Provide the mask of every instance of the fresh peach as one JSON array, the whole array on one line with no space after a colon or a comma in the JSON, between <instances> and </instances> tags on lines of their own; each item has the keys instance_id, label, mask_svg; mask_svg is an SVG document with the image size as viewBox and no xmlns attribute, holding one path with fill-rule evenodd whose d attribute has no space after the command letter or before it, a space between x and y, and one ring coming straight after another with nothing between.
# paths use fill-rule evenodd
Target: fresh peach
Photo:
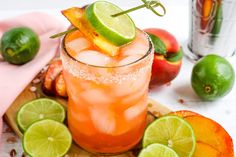
<instances>
[{"instance_id":1,"label":"fresh peach","mask_svg":"<svg viewBox=\"0 0 236 157\"><path fill-rule=\"evenodd\" d=\"M164 56L160 55L155 55L152 67L152 72L151 83L153 84L162 85L167 83L174 79L178 74L179 73L182 62L182 60L180 60L176 62L171 62L167 60L166 59Z\"/></svg>"},{"instance_id":2,"label":"fresh peach","mask_svg":"<svg viewBox=\"0 0 236 157\"><path fill-rule=\"evenodd\" d=\"M180 70L182 63L182 57L183 53L176 39L172 34L165 30L156 28L151 28L143 30L148 33L154 45L155 53L152 69L152 71L151 84L162 85L167 83L173 80L178 74Z\"/></svg>"},{"instance_id":3,"label":"fresh peach","mask_svg":"<svg viewBox=\"0 0 236 157\"><path fill-rule=\"evenodd\" d=\"M180 47L177 40L172 34L167 31L163 29L155 28L147 28L149 29L145 29L144 31L150 34L152 34L160 38L164 43L166 47L166 52L173 53L175 53L179 51Z\"/></svg>"},{"instance_id":4,"label":"fresh peach","mask_svg":"<svg viewBox=\"0 0 236 157\"><path fill-rule=\"evenodd\" d=\"M188 116L184 118L184 119L190 123L194 130L196 137L197 141L200 142L207 144L211 146L217 150L222 154L222 157L234 157L234 150L232 138L230 136L224 128L216 122L208 118L204 117L200 115L195 115L193 116Z\"/></svg>"}]
</instances>

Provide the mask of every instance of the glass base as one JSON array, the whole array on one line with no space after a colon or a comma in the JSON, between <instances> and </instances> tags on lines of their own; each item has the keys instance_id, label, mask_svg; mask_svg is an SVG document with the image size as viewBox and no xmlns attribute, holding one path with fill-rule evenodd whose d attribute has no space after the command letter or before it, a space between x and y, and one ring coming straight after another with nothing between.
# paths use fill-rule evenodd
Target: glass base
<instances>
[{"instance_id":1,"label":"glass base","mask_svg":"<svg viewBox=\"0 0 236 157\"><path fill-rule=\"evenodd\" d=\"M130 151L132 152L134 150L139 150L141 147L141 142L142 136L139 138L131 144L126 148L124 149L120 148L118 151L114 151L110 152L111 151L101 152L103 151L96 149L90 147L92 146L86 146L79 143L79 141L76 141L74 138L73 141L75 145L76 145L83 150L91 154L100 156L102 157L103 156L115 156L125 154ZM114 150L116 149L118 148L114 148Z\"/></svg>"},{"instance_id":2,"label":"glass base","mask_svg":"<svg viewBox=\"0 0 236 157\"><path fill-rule=\"evenodd\" d=\"M200 55L193 52L189 46L187 40L183 45L183 50L185 55L190 61L195 62L202 58L203 57L205 56L201 55ZM236 55L236 50L231 54L233 55L226 56L223 58L227 58L236 57L235 53Z\"/></svg>"},{"instance_id":3,"label":"glass base","mask_svg":"<svg viewBox=\"0 0 236 157\"><path fill-rule=\"evenodd\" d=\"M136 144L130 148L129 149L118 152L113 153L109 153L97 152L92 150L88 150L88 149L78 144L74 141L73 144L78 148L76 149L80 149L81 150L77 152L86 152L86 154L89 154L89 157L91 156L102 157L108 157L121 156L125 156L123 157L129 156L130 152L132 154L138 154L140 151L142 147L141 144L141 139L140 139L137 144ZM86 155L85 157L87 157Z\"/></svg>"},{"instance_id":4,"label":"glass base","mask_svg":"<svg viewBox=\"0 0 236 157\"><path fill-rule=\"evenodd\" d=\"M191 51L191 50L188 45L188 41L187 41L183 44L183 48L182 46L184 54L190 61L195 62L204 56L197 55Z\"/></svg>"}]
</instances>

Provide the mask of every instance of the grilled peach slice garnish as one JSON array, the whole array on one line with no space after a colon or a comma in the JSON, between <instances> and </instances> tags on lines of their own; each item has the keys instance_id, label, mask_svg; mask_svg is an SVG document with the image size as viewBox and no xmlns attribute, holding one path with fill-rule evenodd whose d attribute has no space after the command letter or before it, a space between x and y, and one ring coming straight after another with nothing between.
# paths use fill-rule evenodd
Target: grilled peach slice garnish
<instances>
[{"instance_id":1,"label":"grilled peach slice garnish","mask_svg":"<svg viewBox=\"0 0 236 157\"><path fill-rule=\"evenodd\" d=\"M44 81L43 79L42 89L45 94L53 96L55 92L54 93L53 83L56 78L60 73L62 70L62 64L61 60L56 60L52 62L48 67L47 72L46 70Z\"/></svg>"},{"instance_id":2,"label":"grilled peach slice garnish","mask_svg":"<svg viewBox=\"0 0 236 157\"><path fill-rule=\"evenodd\" d=\"M118 55L119 51L119 47L114 45L108 41L103 37L96 32L92 27L90 23L85 19L84 14L85 10L83 8L73 7L62 11L62 14L70 21L73 26L77 28L99 49L103 52L110 56L114 56Z\"/></svg>"},{"instance_id":3,"label":"grilled peach slice garnish","mask_svg":"<svg viewBox=\"0 0 236 157\"><path fill-rule=\"evenodd\" d=\"M62 71L62 61L60 60L55 60L50 64L49 65L47 71L46 71L42 86L42 89L45 94L51 96L56 96L67 97L66 87L63 76Z\"/></svg>"},{"instance_id":4,"label":"grilled peach slice garnish","mask_svg":"<svg viewBox=\"0 0 236 157\"><path fill-rule=\"evenodd\" d=\"M192 111L186 110L180 110L178 111L177 111L169 113L169 115L174 115L184 118L189 116L200 115L197 113Z\"/></svg>"},{"instance_id":5,"label":"grilled peach slice garnish","mask_svg":"<svg viewBox=\"0 0 236 157\"><path fill-rule=\"evenodd\" d=\"M227 132L221 125L214 121L197 113L191 111L185 110L179 110L181 111L172 112L168 114L173 115L179 116L183 118L193 127L196 137L197 142L197 146L196 151L194 157L201 157L205 156L210 157L234 157L234 151L233 142L231 137Z\"/></svg>"},{"instance_id":6,"label":"grilled peach slice garnish","mask_svg":"<svg viewBox=\"0 0 236 157\"><path fill-rule=\"evenodd\" d=\"M222 157L234 157L234 148L232 139L225 129L219 124L216 122L208 118L204 117L200 115L196 115L194 116L189 116L184 118L186 121L190 123L194 130L196 137L197 141L199 141L209 145L213 147L217 150L222 154Z\"/></svg>"},{"instance_id":7,"label":"grilled peach slice garnish","mask_svg":"<svg viewBox=\"0 0 236 157\"><path fill-rule=\"evenodd\" d=\"M65 98L69 96L67 94L65 82L63 76L63 72L61 72L56 78L54 83L55 89L55 94L58 96L65 97Z\"/></svg>"},{"instance_id":8,"label":"grilled peach slice garnish","mask_svg":"<svg viewBox=\"0 0 236 157\"><path fill-rule=\"evenodd\" d=\"M211 146L202 142L197 142L196 149L193 157L223 157L222 155L218 150Z\"/></svg>"}]
</instances>

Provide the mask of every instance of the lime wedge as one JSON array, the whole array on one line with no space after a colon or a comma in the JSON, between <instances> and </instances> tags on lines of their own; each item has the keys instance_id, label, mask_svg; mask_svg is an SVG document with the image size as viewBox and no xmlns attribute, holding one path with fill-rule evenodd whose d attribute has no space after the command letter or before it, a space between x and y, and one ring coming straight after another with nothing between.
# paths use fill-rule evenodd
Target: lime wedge
<instances>
[{"instance_id":1,"label":"lime wedge","mask_svg":"<svg viewBox=\"0 0 236 157\"><path fill-rule=\"evenodd\" d=\"M29 102L22 106L17 115L17 123L20 128L23 132L33 123L39 120L46 119L51 119L55 120L59 122L63 122L65 118L65 111L63 107L57 102L51 99L45 98L41 98Z\"/></svg>"},{"instance_id":2,"label":"lime wedge","mask_svg":"<svg viewBox=\"0 0 236 157\"><path fill-rule=\"evenodd\" d=\"M110 16L117 13L122 12L122 10L117 6L109 2L103 1L98 1L94 3L93 3L86 8L85 15L87 19L95 29L97 33L98 33L106 39L112 43L117 46L119 46L123 45L132 41L135 37L136 28L134 23L130 17L126 14L120 16L114 17Z\"/></svg>"},{"instance_id":3,"label":"lime wedge","mask_svg":"<svg viewBox=\"0 0 236 157\"><path fill-rule=\"evenodd\" d=\"M192 157L193 154L195 150L196 141L193 128L192 128L190 124L182 118L181 118L177 116L166 116L156 120L148 126L144 134L143 143L143 147L147 147L149 145L154 143L158 143L163 144L171 148L181 157Z\"/></svg>"},{"instance_id":4,"label":"lime wedge","mask_svg":"<svg viewBox=\"0 0 236 157\"><path fill-rule=\"evenodd\" d=\"M56 121L48 119L44 120L42 120L34 123L27 129L23 137L23 147L26 153L31 156L34 157L61 157L67 153L70 147L72 142L72 138L70 133L65 125Z\"/></svg>"},{"instance_id":5,"label":"lime wedge","mask_svg":"<svg viewBox=\"0 0 236 157\"><path fill-rule=\"evenodd\" d=\"M168 147L164 145L155 143L156 144L152 144L143 149L138 156L139 157L179 157L177 153L175 151Z\"/></svg>"}]
</instances>

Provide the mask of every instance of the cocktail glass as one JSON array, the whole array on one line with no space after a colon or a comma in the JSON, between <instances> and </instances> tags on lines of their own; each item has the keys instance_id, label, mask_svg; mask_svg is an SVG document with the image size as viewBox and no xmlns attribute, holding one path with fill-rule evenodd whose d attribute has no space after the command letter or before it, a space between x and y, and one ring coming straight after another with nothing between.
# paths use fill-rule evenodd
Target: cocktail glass
<instances>
[{"instance_id":1,"label":"cocktail glass","mask_svg":"<svg viewBox=\"0 0 236 157\"><path fill-rule=\"evenodd\" d=\"M151 70L154 52L152 43L145 33L145 40L147 40L147 51L143 52L144 55L132 62L122 65L110 66L97 66L76 60L67 50L66 45L65 38L62 42L61 57L63 64L63 72L69 97L68 104L68 125L74 140L77 144L89 152L98 153L110 154L123 152L128 150L137 144L142 137L146 125L148 93L148 88L151 75ZM137 30L140 34L144 34L144 32ZM132 48L128 50L132 52Z\"/></svg>"}]
</instances>

